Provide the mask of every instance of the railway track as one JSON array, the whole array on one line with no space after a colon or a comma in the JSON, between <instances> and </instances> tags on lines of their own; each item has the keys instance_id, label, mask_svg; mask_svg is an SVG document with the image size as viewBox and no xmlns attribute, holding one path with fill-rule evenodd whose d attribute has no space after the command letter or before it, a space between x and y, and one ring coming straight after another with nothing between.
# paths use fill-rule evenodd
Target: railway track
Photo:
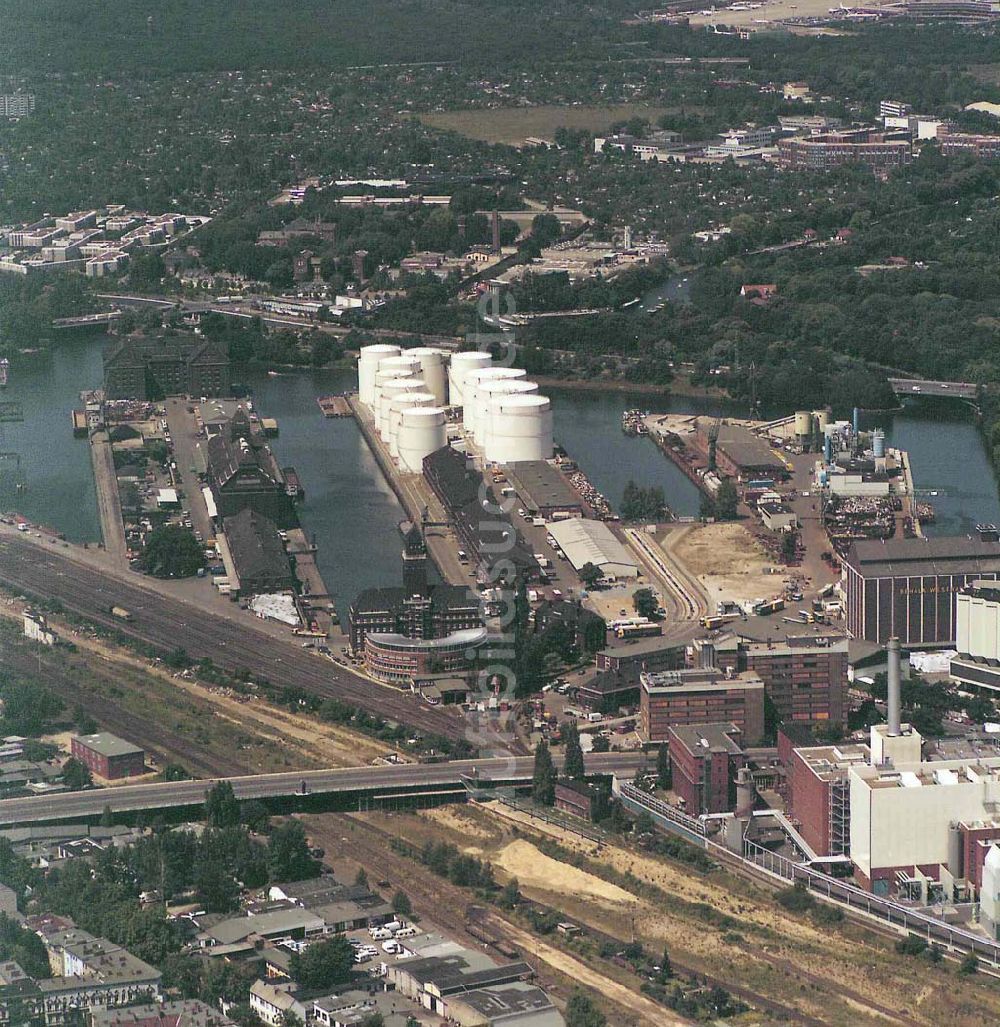
<instances>
[{"instance_id":1,"label":"railway track","mask_svg":"<svg viewBox=\"0 0 1000 1027\"><path fill-rule=\"evenodd\" d=\"M188 601L164 594L138 582L133 583L76 561L61 552L8 536L0 544L0 585L35 598L59 600L67 609L89 620L167 652L181 647L194 659L208 658L229 672L247 671L276 685L297 687L321 698L335 698L417 730L454 739L466 737L467 726L462 715L449 709L422 706L415 697L368 681L293 643L256 629L248 615L246 624L213 614ZM123 606L132 612L134 619L129 623L110 615L112 605Z\"/></svg>"},{"instance_id":2,"label":"railway track","mask_svg":"<svg viewBox=\"0 0 1000 1027\"><path fill-rule=\"evenodd\" d=\"M472 894L436 875L415 861L392 850L389 843L399 835L353 815L347 815L343 831L339 819L332 821L330 816L302 817L312 840L330 851L348 849L351 857L365 867L371 882L389 882L381 890L389 895L398 888L406 892L415 910L446 931L450 937L475 950L489 949L492 957L499 960L512 958L469 930L467 914L473 899ZM488 927L491 934L496 934L508 953L515 949L534 968L538 985L551 995L566 1002L574 990L573 984L552 970L544 961L532 958L510 931L504 920L489 910L485 918L477 918L476 927Z\"/></svg>"},{"instance_id":3,"label":"railway track","mask_svg":"<svg viewBox=\"0 0 1000 1027\"><path fill-rule=\"evenodd\" d=\"M416 909L423 911L439 925L472 946L480 947L485 943L478 933L470 933L465 912L469 897L462 890L435 876L406 857L395 853L389 847L391 839L399 836L388 830L351 815L352 829L349 833L351 854L368 868L370 880L387 880L406 891ZM677 971L704 981L709 986L719 986L746 1003L777 1018L806 1027L824 1027L824 1022L749 989L707 974L696 967L678 960L671 951L671 963ZM480 911L477 925L495 936L506 947L521 947L506 929L508 925L502 916L489 908ZM337 832L333 825L321 825L305 817L312 835L343 847L345 832ZM629 941L587 923L586 931L591 937L623 947ZM544 912L565 916L565 912L536 900L524 899L525 904ZM562 990L544 970L532 962L547 990ZM498 949L494 954L498 958L508 958ZM530 961L530 952L521 954Z\"/></svg>"},{"instance_id":4,"label":"railway track","mask_svg":"<svg viewBox=\"0 0 1000 1027\"><path fill-rule=\"evenodd\" d=\"M679 618L683 620L695 620L704 614L706 608L700 597L671 569L662 553L657 551L640 531L628 527L625 532L632 546L654 572L654 576L660 579L669 591L678 612Z\"/></svg>"},{"instance_id":5,"label":"railway track","mask_svg":"<svg viewBox=\"0 0 1000 1027\"><path fill-rule=\"evenodd\" d=\"M157 758L161 764L177 761L183 763L190 772L210 777L237 775L246 771L240 762L208 750L162 725L154 725L135 717L111 701L79 687L78 683L44 653L38 654L21 652L16 649L8 649L3 656L4 665L31 677L43 676L46 687L65 702L68 710L78 705L106 729L130 739Z\"/></svg>"}]
</instances>

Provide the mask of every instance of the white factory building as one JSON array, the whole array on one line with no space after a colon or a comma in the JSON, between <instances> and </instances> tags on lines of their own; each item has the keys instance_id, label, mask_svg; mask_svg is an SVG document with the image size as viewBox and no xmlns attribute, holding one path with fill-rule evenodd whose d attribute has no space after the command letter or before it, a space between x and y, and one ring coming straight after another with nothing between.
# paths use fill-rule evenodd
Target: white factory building
<instances>
[{"instance_id":1,"label":"white factory building","mask_svg":"<svg viewBox=\"0 0 1000 1027\"><path fill-rule=\"evenodd\" d=\"M638 577L639 569L635 560L606 524L600 521L573 518L551 523L547 528L574 568L578 571L589 562L599 568L607 579L632 579Z\"/></svg>"},{"instance_id":2,"label":"white factory building","mask_svg":"<svg viewBox=\"0 0 1000 1027\"><path fill-rule=\"evenodd\" d=\"M880 765L868 764L850 768L850 853L860 883L877 894L900 894L926 902L938 891L945 901L954 901L967 886L968 877L975 874L978 844L1000 836L996 813L1000 799L1000 756L977 755L959 759L923 761L919 758L920 735L910 729L909 742L915 748L916 760L896 759Z\"/></svg>"},{"instance_id":3,"label":"white factory building","mask_svg":"<svg viewBox=\"0 0 1000 1027\"><path fill-rule=\"evenodd\" d=\"M963 685L989 689L1000 692L1000 581L976 580L956 594L956 657L951 660L950 675Z\"/></svg>"},{"instance_id":4,"label":"white factory building","mask_svg":"<svg viewBox=\"0 0 1000 1027\"><path fill-rule=\"evenodd\" d=\"M377 344L362 348L358 365L359 399L369 410L375 429L402 471L419 474L426 456L447 444L449 426L460 427L454 416L460 407L462 432L486 465L549 460L553 454L553 429L551 400L539 394L538 385L528 379L525 370L494 364L490 353L475 351L452 354L429 346L405 350L393 345Z\"/></svg>"}]
</instances>

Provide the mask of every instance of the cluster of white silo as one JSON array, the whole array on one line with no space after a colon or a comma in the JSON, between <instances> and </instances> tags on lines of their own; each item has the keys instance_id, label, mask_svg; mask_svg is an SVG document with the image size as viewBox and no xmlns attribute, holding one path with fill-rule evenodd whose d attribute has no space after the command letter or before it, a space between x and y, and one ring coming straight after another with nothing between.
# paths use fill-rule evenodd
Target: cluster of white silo
<instances>
[{"instance_id":1,"label":"cluster of white silo","mask_svg":"<svg viewBox=\"0 0 1000 1027\"><path fill-rule=\"evenodd\" d=\"M447 352L425 347L406 350L390 345L379 344L361 348L359 364L359 398L369 409L376 430L404 471L420 474L424 457L447 444L445 406L447 399ZM422 416L408 420L407 415L420 410Z\"/></svg>"},{"instance_id":2,"label":"cluster of white silo","mask_svg":"<svg viewBox=\"0 0 1000 1027\"><path fill-rule=\"evenodd\" d=\"M445 351L426 347L404 350L396 346L380 344L362 348L359 363L359 398L369 409L376 429L403 470L420 474L424 457L447 444L446 406L462 407L462 427L488 462L505 463L516 461L549 459L553 453L551 401L538 394L538 384L527 379L525 370L494 365L490 353L474 351L448 355Z\"/></svg>"},{"instance_id":3,"label":"cluster of white silo","mask_svg":"<svg viewBox=\"0 0 1000 1027\"><path fill-rule=\"evenodd\" d=\"M452 402L462 405L464 428L487 462L496 463L550 459L553 451L552 409L550 399L539 394L537 383L530 381L523 369L494 365L486 353L470 352L455 355L452 359L450 375Z\"/></svg>"}]
</instances>

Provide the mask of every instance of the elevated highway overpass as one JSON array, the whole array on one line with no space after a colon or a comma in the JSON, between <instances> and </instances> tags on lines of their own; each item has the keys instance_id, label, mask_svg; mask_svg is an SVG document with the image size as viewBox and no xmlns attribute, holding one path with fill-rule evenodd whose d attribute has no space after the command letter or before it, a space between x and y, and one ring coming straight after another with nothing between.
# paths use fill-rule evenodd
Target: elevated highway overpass
<instances>
[{"instance_id":1,"label":"elevated highway overpass","mask_svg":"<svg viewBox=\"0 0 1000 1027\"><path fill-rule=\"evenodd\" d=\"M115 813L150 812L198 807L203 803L208 790L220 780L229 780L238 799L270 800L321 797L355 799L361 802L452 792L457 801L470 789L529 785L533 776L534 758L522 756L425 764L397 764L204 780L145 784L0 800L0 828L97 817L108 807ZM630 777L647 762L643 753L591 753L587 758L588 774L611 773Z\"/></svg>"},{"instance_id":2,"label":"elevated highway overpass","mask_svg":"<svg viewBox=\"0 0 1000 1027\"><path fill-rule=\"evenodd\" d=\"M954 398L972 402L976 402L979 397L979 387L975 383L902 378L889 378L888 383L898 397L931 397Z\"/></svg>"}]
</instances>

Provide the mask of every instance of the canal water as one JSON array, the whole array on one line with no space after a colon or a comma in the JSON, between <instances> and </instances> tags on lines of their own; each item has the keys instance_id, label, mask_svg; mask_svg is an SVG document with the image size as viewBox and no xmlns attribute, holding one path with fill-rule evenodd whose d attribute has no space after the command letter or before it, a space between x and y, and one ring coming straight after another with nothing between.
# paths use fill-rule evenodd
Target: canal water
<instances>
[{"instance_id":1,"label":"canal water","mask_svg":"<svg viewBox=\"0 0 1000 1027\"><path fill-rule=\"evenodd\" d=\"M279 421L280 435L272 444L283 466L296 466L307 496L299 511L306 531L317 538L319 566L343 616L351 599L364 587L397 584L400 575L398 522L405 516L352 419L324 419L315 402L317 396L355 388L354 372L308 371L272 377L258 371L239 374L253 389L258 411ZM18 452L25 489L18 491L11 461L0 458L0 510L18 510L30 519L58 528L75 541L97 541L100 533L88 444L72 437L69 410L79 405L79 390L100 384L102 337L59 344L52 352L18 360L0 400L22 405L24 422L1 424L0 452ZM552 389L556 438L615 507L619 505L627 481L663 487L669 505L679 516L698 513L697 490L649 439L624 436L619 425L625 408L681 413L720 413L719 401L687 397L657 397L625 393ZM980 522L1000 522L997 481L974 423L961 409L924 404L880 420L890 442L910 451L916 484L939 515L930 534L966 533Z\"/></svg>"},{"instance_id":2,"label":"canal water","mask_svg":"<svg viewBox=\"0 0 1000 1027\"><path fill-rule=\"evenodd\" d=\"M76 542L97 541L101 536L88 440L73 437L70 411L81 406L79 392L100 385L102 373L101 349L105 339L89 338L60 343L57 349L21 356L11 371L7 388L0 390L0 403L20 406L24 421L0 423L0 452L18 457L0 456L0 511L17 511L30 519L65 532L66 537Z\"/></svg>"},{"instance_id":3,"label":"canal water","mask_svg":"<svg viewBox=\"0 0 1000 1027\"><path fill-rule=\"evenodd\" d=\"M303 527L318 545L317 564L345 625L349 604L364 587L395 586L401 582L401 539L398 524L406 515L379 468L353 418L326 419L316 404L316 397L356 389L357 380L354 372L304 371L272 378L262 372L241 372L239 378L252 388L255 407L261 415L277 418L280 435L270 443L282 466L295 466L305 491L305 500L297 507Z\"/></svg>"}]
</instances>

